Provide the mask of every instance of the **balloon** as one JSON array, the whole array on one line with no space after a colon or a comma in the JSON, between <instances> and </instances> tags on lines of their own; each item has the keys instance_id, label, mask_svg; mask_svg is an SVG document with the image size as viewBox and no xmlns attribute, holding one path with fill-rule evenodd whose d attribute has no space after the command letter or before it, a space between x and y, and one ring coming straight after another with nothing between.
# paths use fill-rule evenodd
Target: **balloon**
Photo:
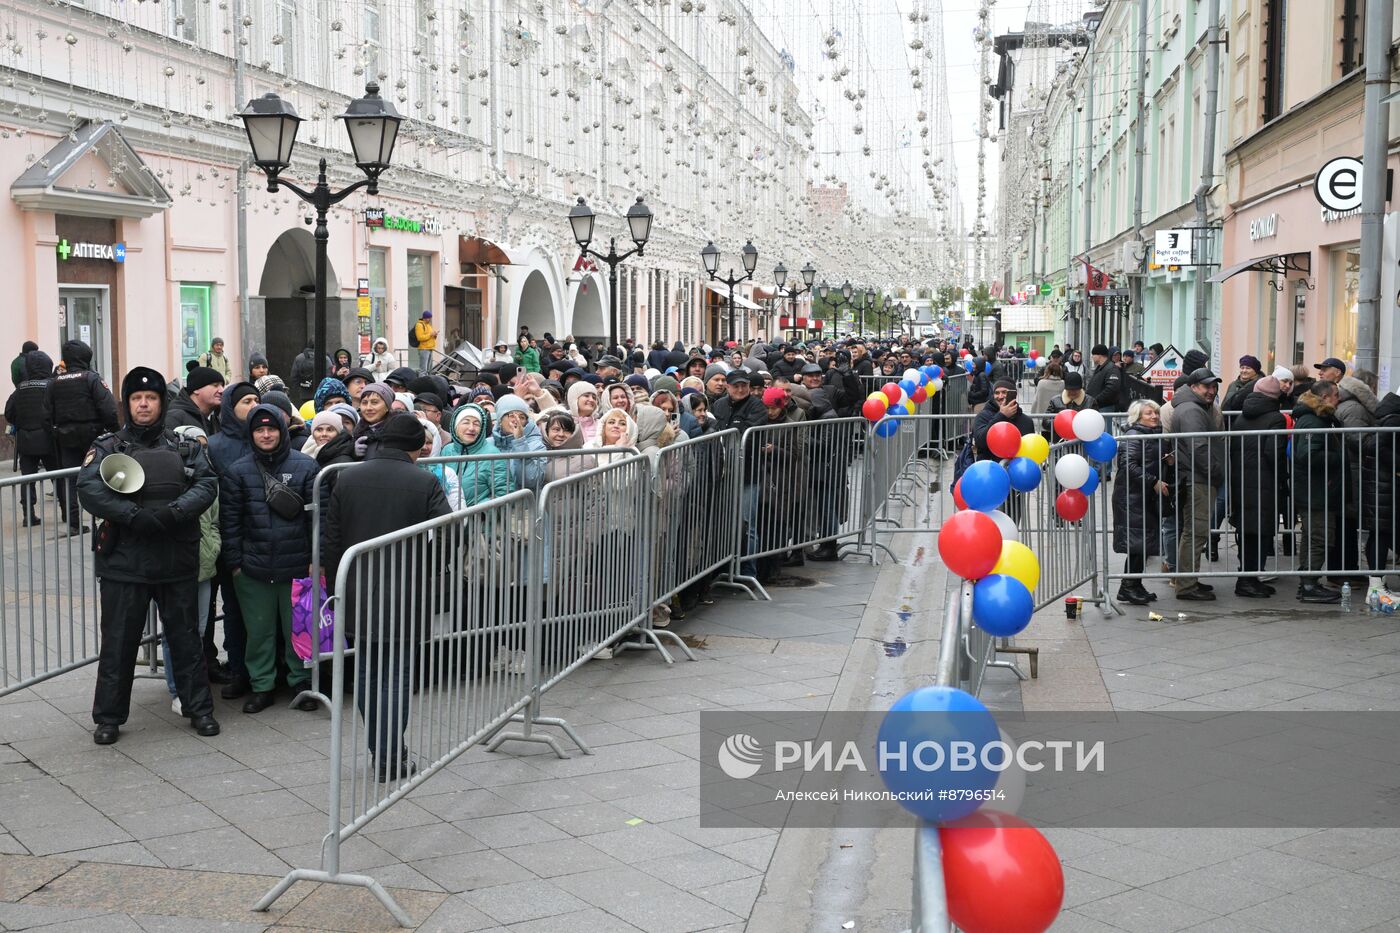
<instances>
[{"instance_id":1,"label":"balloon","mask_svg":"<svg viewBox=\"0 0 1400 933\"><path fill-rule=\"evenodd\" d=\"M941 378L943 374L942 367L934 363L930 368L931 370L930 374L931 378L936 380Z\"/></svg>"},{"instance_id":2,"label":"balloon","mask_svg":"<svg viewBox=\"0 0 1400 933\"><path fill-rule=\"evenodd\" d=\"M972 613L974 622L987 633L996 637L1009 637L1017 634L1027 627L1034 611L1034 600L1026 585L1012 576L1000 573L994 573L978 581L974 587Z\"/></svg>"},{"instance_id":3,"label":"balloon","mask_svg":"<svg viewBox=\"0 0 1400 933\"><path fill-rule=\"evenodd\" d=\"M908 795L899 802L909 810L927 821L946 822L972 815L980 804L977 793L957 793L946 796L975 798L938 800L938 790L976 791L992 789L998 780L998 772L982 764L983 749L1000 741L1000 732L992 715L978 699L960 689L939 686L917 688L898 699L885 715L878 732L880 776L891 791ZM915 748L929 742L946 751L953 742L972 742L976 763L970 768L953 770L945 760L941 768L920 768L919 762L933 763L932 752L915 754ZM999 763L996 748L986 752L986 757Z\"/></svg>"},{"instance_id":4,"label":"balloon","mask_svg":"<svg viewBox=\"0 0 1400 933\"><path fill-rule=\"evenodd\" d=\"M1048 364L1048 359L1044 357L1039 357L1036 361L1037 368L1045 368Z\"/></svg>"},{"instance_id":5,"label":"balloon","mask_svg":"<svg viewBox=\"0 0 1400 933\"><path fill-rule=\"evenodd\" d=\"M1100 485L1100 476L1096 468L1091 467L1089 473L1089 477L1079 490L1086 498L1094 493Z\"/></svg>"},{"instance_id":6,"label":"balloon","mask_svg":"<svg viewBox=\"0 0 1400 933\"><path fill-rule=\"evenodd\" d=\"M970 374L973 373L975 366L972 360L966 359L964 361L964 365L966 372Z\"/></svg>"},{"instance_id":7,"label":"balloon","mask_svg":"<svg viewBox=\"0 0 1400 933\"><path fill-rule=\"evenodd\" d=\"M902 378L912 383L916 386L921 384L920 373L917 369L911 368L904 371Z\"/></svg>"},{"instance_id":8,"label":"balloon","mask_svg":"<svg viewBox=\"0 0 1400 933\"><path fill-rule=\"evenodd\" d=\"M1010 490L1009 476L1002 464L989 460L973 463L964 473L962 480L962 493L970 508L977 511L988 511L996 508L1004 502Z\"/></svg>"},{"instance_id":9,"label":"balloon","mask_svg":"<svg viewBox=\"0 0 1400 933\"><path fill-rule=\"evenodd\" d=\"M1098 437L1104 432L1105 422L1102 414L1094 409L1083 409L1074 415L1074 436L1082 441L1088 442Z\"/></svg>"},{"instance_id":10,"label":"balloon","mask_svg":"<svg viewBox=\"0 0 1400 933\"><path fill-rule=\"evenodd\" d=\"M1284 412L1283 415L1287 429L1291 431L1294 427L1294 419L1291 413Z\"/></svg>"},{"instance_id":11,"label":"balloon","mask_svg":"<svg viewBox=\"0 0 1400 933\"><path fill-rule=\"evenodd\" d=\"M999 458L1011 458L1017 456L1022 442L1022 437L1016 425L1010 422L996 422L987 432L986 439L989 450Z\"/></svg>"},{"instance_id":12,"label":"balloon","mask_svg":"<svg viewBox=\"0 0 1400 933\"><path fill-rule=\"evenodd\" d=\"M883 396L881 396L882 401L877 401L872 398L866 400L862 407L862 415L868 420L873 423L879 421L883 418L888 407L888 403L883 401Z\"/></svg>"},{"instance_id":13,"label":"balloon","mask_svg":"<svg viewBox=\"0 0 1400 933\"><path fill-rule=\"evenodd\" d=\"M960 349L960 357L965 358L969 356L970 352L966 347Z\"/></svg>"},{"instance_id":14,"label":"balloon","mask_svg":"<svg viewBox=\"0 0 1400 933\"><path fill-rule=\"evenodd\" d=\"M967 503L963 498L961 492L961 480L960 478L953 488L952 493L955 506L957 510L964 510L968 509Z\"/></svg>"},{"instance_id":15,"label":"balloon","mask_svg":"<svg viewBox=\"0 0 1400 933\"><path fill-rule=\"evenodd\" d=\"M1088 499L1083 493L1076 489L1069 489L1059 494L1055 501L1056 510L1060 517L1067 521L1077 521L1083 518L1087 512L1088 506Z\"/></svg>"},{"instance_id":16,"label":"balloon","mask_svg":"<svg viewBox=\"0 0 1400 933\"><path fill-rule=\"evenodd\" d=\"M1017 541L1019 537L1019 530L1014 520L1004 512L999 510L993 510L984 513L995 521L1002 535L1003 541Z\"/></svg>"},{"instance_id":17,"label":"balloon","mask_svg":"<svg viewBox=\"0 0 1400 933\"><path fill-rule=\"evenodd\" d=\"M1028 352L1028 357L1032 360L1038 359L1040 355L1038 350L1032 349Z\"/></svg>"},{"instance_id":18,"label":"balloon","mask_svg":"<svg viewBox=\"0 0 1400 933\"><path fill-rule=\"evenodd\" d=\"M1041 467L1033 460L1024 456L1019 456L1012 459L1007 467L1012 488L1022 492L1028 492L1033 490L1039 485L1042 475Z\"/></svg>"},{"instance_id":19,"label":"balloon","mask_svg":"<svg viewBox=\"0 0 1400 933\"><path fill-rule=\"evenodd\" d=\"M926 389L922 384L915 389L911 399L916 406L923 403L928 399L928 393Z\"/></svg>"},{"instance_id":20,"label":"balloon","mask_svg":"<svg viewBox=\"0 0 1400 933\"><path fill-rule=\"evenodd\" d=\"M938 537L938 548L941 559L950 572L964 579L977 580L987 575L999 560L1002 540L1000 532L994 520L981 512L969 510L956 513L945 521Z\"/></svg>"},{"instance_id":21,"label":"balloon","mask_svg":"<svg viewBox=\"0 0 1400 933\"><path fill-rule=\"evenodd\" d=\"M986 362L984 365L984 372L987 374L991 374L993 368L991 362Z\"/></svg>"},{"instance_id":22,"label":"balloon","mask_svg":"<svg viewBox=\"0 0 1400 933\"><path fill-rule=\"evenodd\" d=\"M1026 369L1034 369L1036 364L1034 358L1028 358L1024 361L1024 365Z\"/></svg>"},{"instance_id":23,"label":"balloon","mask_svg":"<svg viewBox=\"0 0 1400 933\"><path fill-rule=\"evenodd\" d=\"M1028 434L1021 437L1017 456L1029 459L1038 465L1043 464L1049 456L1049 443L1041 434Z\"/></svg>"},{"instance_id":24,"label":"balloon","mask_svg":"<svg viewBox=\"0 0 1400 933\"><path fill-rule=\"evenodd\" d=\"M1072 440L1076 439L1073 426L1076 413L1074 410L1066 409L1057 413L1053 420L1054 433L1063 440Z\"/></svg>"},{"instance_id":25,"label":"balloon","mask_svg":"<svg viewBox=\"0 0 1400 933\"><path fill-rule=\"evenodd\" d=\"M1113 460L1117 452L1118 444L1116 440L1111 434L1105 432L1100 434L1092 440L1085 442L1084 449L1089 458L1098 462L1109 462Z\"/></svg>"},{"instance_id":26,"label":"balloon","mask_svg":"<svg viewBox=\"0 0 1400 933\"><path fill-rule=\"evenodd\" d=\"M871 393L867 397L867 399L873 399L878 401L883 405L889 406L889 397L882 391L877 390Z\"/></svg>"},{"instance_id":27,"label":"balloon","mask_svg":"<svg viewBox=\"0 0 1400 933\"><path fill-rule=\"evenodd\" d=\"M875 434L882 438L887 438L891 437L899 431L899 424L897 420L891 417L879 421L874 427Z\"/></svg>"},{"instance_id":28,"label":"balloon","mask_svg":"<svg viewBox=\"0 0 1400 933\"><path fill-rule=\"evenodd\" d=\"M1029 590L1034 591L1041 575L1038 560L1029 547L1017 541L1004 539L1001 556L993 570L993 575L1002 574L1009 576L1019 581Z\"/></svg>"},{"instance_id":29,"label":"balloon","mask_svg":"<svg viewBox=\"0 0 1400 933\"><path fill-rule=\"evenodd\" d=\"M1064 899L1064 873L1055 850L1039 831L1013 815L985 808L953 824L938 829L943 850L943 870L949 916L957 928L968 933L1044 933L1056 920Z\"/></svg>"},{"instance_id":30,"label":"balloon","mask_svg":"<svg viewBox=\"0 0 1400 933\"><path fill-rule=\"evenodd\" d=\"M929 388L935 393L942 390L944 386L944 382L941 376L932 379L929 384Z\"/></svg>"},{"instance_id":31,"label":"balloon","mask_svg":"<svg viewBox=\"0 0 1400 933\"><path fill-rule=\"evenodd\" d=\"M901 398L901 391L897 383L890 382L883 386L880 391L883 393L891 404L899 402Z\"/></svg>"},{"instance_id":32,"label":"balloon","mask_svg":"<svg viewBox=\"0 0 1400 933\"><path fill-rule=\"evenodd\" d=\"M907 414L912 415L916 414L917 408L914 400L910 397L906 397L903 402L903 405Z\"/></svg>"},{"instance_id":33,"label":"balloon","mask_svg":"<svg viewBox=\"0 0 1400 933\"><path fill-rule=\"evenodd\" d=\"M903 392L906 397L911 396L917 387L917 381L906 379L899 382L898 386Z\"/></svg>"},{"instance_id":34,"label":"balloon","mask_svg":"<svg viewBox=\"0 0 1400 933\"><path fill-rule=\"evenodd\" d=\"M1060 484L1068 489L1077 490L1087 480L1090 466L1083 456L1071 453L1061 457L1054 467L1055 477Z\"/></svg>"}]
</instances>

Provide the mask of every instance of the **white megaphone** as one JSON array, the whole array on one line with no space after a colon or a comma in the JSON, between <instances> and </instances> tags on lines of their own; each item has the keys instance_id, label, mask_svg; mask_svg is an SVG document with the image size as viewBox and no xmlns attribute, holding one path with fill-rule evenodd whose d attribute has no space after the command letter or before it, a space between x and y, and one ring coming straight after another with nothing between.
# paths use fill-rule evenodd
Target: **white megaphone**
<instances>
[{"instance_id":1,"label":"white megaphone","mask_svg":"<svg viewBox=\"0 0 1400 933\"><path fill-rule=\"evenodd\" d=\"M115 492L122 494L131 494L141 490L145 480L144 471L140 464L132 457L116 453L105 456L100 465L100 476L104 483Z\"/></svg>"}]
</instances>

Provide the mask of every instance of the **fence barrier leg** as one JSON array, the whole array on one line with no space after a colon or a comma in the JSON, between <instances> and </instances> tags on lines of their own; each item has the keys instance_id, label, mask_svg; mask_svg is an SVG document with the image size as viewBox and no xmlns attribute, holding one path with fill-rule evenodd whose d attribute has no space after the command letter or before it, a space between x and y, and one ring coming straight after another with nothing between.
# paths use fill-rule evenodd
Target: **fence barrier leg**
<instances>
[{"instance_id":1,"label":"fence barrier leg","mask_svg":"<svg viewBox=\"0 0 1400 933\"><path fill-rule=\"evenodd\" d=\"M556 717L539 716L539 693L532 699L524 712L510 718L510 722L521 723L522 729L518 732L498 731L490 740L486 747L487 752L496 752L506 741L512 741L547 745L562 760L570 757L554 736L547 733L535 733L534 726L550 726L558 728L586 755L592 755L593 751L566 720Z\"/></svg>"},{"instance_id":2,"label":"fence barrier leg","mask_svg":"<svg viewBox=\"0 0 1400 933\"><path fill-rule=\"evenodd\" d=\"M412 928L415 924L411 916L401 907L381 884L369 876L348 874L333 874L322 870L296 869L284 877L253 906L254 911L265 911L297 881L306 881L363 887L369 890L389 912L401 927Z\"/></svg>"}]
</instances>

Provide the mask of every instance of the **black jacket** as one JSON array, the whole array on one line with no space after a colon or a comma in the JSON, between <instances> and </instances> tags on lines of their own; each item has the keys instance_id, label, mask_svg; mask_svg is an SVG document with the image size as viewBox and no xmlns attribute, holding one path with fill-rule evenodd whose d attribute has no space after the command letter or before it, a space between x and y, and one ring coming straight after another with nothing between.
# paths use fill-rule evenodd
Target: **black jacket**
<instances>
[{"instance_id":1,"label":"black jacket","mask_svg":"<svg viewBox=\"0 0 1400 933\"><path fill-rule=\"evenodd\" d=\"M795 357L791 362L784 357L780 356L776 362L772 363L769 369L775 379L784 378L796 383L798 379L797 375L807 364L807 360L799 356Z\"/></svg>"},{"instance_id":2,"label":"black jacket","mask_svg":"<svg viewBox=\"0 0 1400 933\"><path fill-rule=\"evenodd\" d=\"M234 413L233 390L242 385L251 385L251 383L235 383L225 389L219 415L219 432L209 436L209 459L216 470L222 473L251 451L245 424L237 419Z\"/></svg>"},{"instance_id":3,"label":"black jacket","mask_svg":"<svg viewBox=\"0 0 1400 933\"><path fill-rule=\"evenodd\" d=\"M43 351L35 350L25 354L22 380L6 402L4 413L5 422L15 428L17 453L27 456L45 456L53 450L52 425L46 413L45 398L53 367L51 359Z\"/></svg>"},{"instance_id":4,"label":"black jacket","mask_svg":"<svg viewBox=\"0 0 1400 933\"><path fill-rule=\"evenodd\" d=\"M1102 411L1110 412L1118 410L1122 391L1122 370L1110 362L1095 368L1086 381L1085 391L1091 401L1092 407Z\"/></svg>"},{"instance_id":5,"label":"black jacket","mask_svg":"<svg viewBox=\"0 0 1400 933\"><path fill-rule=\"evenodd\" d=\"M1164 458L1169 449L1160 438L1162 428L1150 428L1138 423L1132 425L1121 437L1116 461L1117 469L1112 487L1113 549L1115 553L1154 556L1160 553L1160 531L1162 507L1170 500L1156 491L1156 484L1163 480L1170 487L1174 479L1171 467Z\"/></svg>"},{"instance_id":6,"label":"black jacket","mask_svg":"<svg viewBox=\"0 0 1400 933\"><path fill-rule=\"evenodd\" d=\"M1301 511L1318 511L1337 508L1341 500L1344 435L1336 434L1308 434L1294 433L1292 441L1292 490L1297 509ZM1335 407L1325 403L1311 391L1301 397L1293 412L1295 432L1311 429L1336 428L1342 426L1335 416Z\"/></svg>"},{"instance_id":7,"label":"black jacket","mask_svg":"<svg viewBox=\"0 0 1400 933\"><path fill-rule=\"evenodd\" d=\"M69 341L62 346L62 357L66 371L50 380L45 397L45 416L54 427L56 445L65 448L87 449L101 433L115 432L119 426L116 400L99 375L90 369L92 350L81 341Z\"/></svg>"},{"instance_id":8,"label":"black jacket","mask_svg":"<svg viewBox=\"0 0 1400 933\"><path fill-rule=\"evenodd\" d=\"M1397 509L1395 490L1397 475L1400 471L1400 433L1389 431L1379 431L1364 438L1360 508L1361 526L1382 537L1380 539L1388 550L1396 551ZM1381 398L1375 413L1379 428L1400 428L1400 395L1392 392Z\"/></svg>"},{"instance_id":9,"label":"black jacket","mask_svg":"<svg viewBox=\"0 0 1400 933\"><path fill-rule=\"evenodd\" d=\"M337 579L342 558L352 546L451 512L440 482L429 472L418 468L405 452L375 445L362 465L344 471L334 486L322 533L322 555L328 571L328 581ZM369 591L390 568L380 562L389 557L396 566L415 566L411 547L404 545L365 555L348 568L346 613L351 620L350 636L362 635L370 640L388 640L395 631L383 623L395 619L400 641L420 636L426 621L424 597L427 581L420 577L384 577L401 581L375 592L371 601Z\"/></svg>"},{"instance_id":10,"label":"black jacket","mask_svg":"<svg viewBox=\"0 0 1400 933\"><path fill-rule=\"evenodd\" d=\"M1035 432L1034 423L1024 410L1019 409L1014 417L1009 418L1002 414L995 400L990 400L976 415L973 426L973 436L976 460L1000 460L998 456L992 453L987 445L987 435L993 425L1002 422L1009 422L1015 425L1022 436Z\"/></svg>"},{"instance_id":11,"label":"black jacket","mask_svg":"<svg viewBox=\"0 0 1400 933\"><path fill-rule=\"evenodd\" d=\"M760 397L752 393L743 402L736 405L727 394L714 402L710 410L716 421L714 430L719 431L734 428L743 433L749 428L767 424L767 412Z\"/></svg>"},{"instance_id":12,"label":"black jacket","mask_svg":"<svg viewBox=\"0 0 1400 933\"><path fill-rule=\"evenodd\" d=\"M1231 524L1243 534L1272 538L1287 498L1288 475L1286 422L1277 399L1251 391L1238 401L1241 414L1234 417L1231 431L1228 436L1230 445L1229 500ZM1274 435L1252 432L1277 431Z\"/></svg>"},{"instance_id":13,"label":"black jacket","mask_svg":"<svg viewBox=\"0 0 1400 933\"><path fill-rule=\"evenodd\" d=\"M849 417L854 415L861 404L864 397L861 380L848 366L830 365L824 374L823 383L833 407L839 417Z\"/></svg>"},{"instance_id":14,"label":"black jacket","mask_svg":"<svg viewBox=\"0 0 1400 933\"><path fill-rule=\"evenodd\" d=\"M220 522L222 537L221 559L229 569L240 568L249 578L265 583L286 583L306 575L311 561L311 513L303 512L290 521L274 513L267 506L264 471L282 482L308 504L312 499L314 479L319 468L312 458L291 449L287 431L276 408L270 405L259 405L249 413L274 412L281 430L278 446L270 453L253 450L223 471L220 477Z\"/></svg>"},{"instance_id":15,"label":"black jacket","mask_svg":"<svg viewBox=\"0 0 1400 933\"><path fill-rule=\"evenodd\" d=\"M199 427L210 437L216 432L217 419L212 411L207 417L202 413L186 391L182 391L168 406L165 417L165 426L172 431L177 427L188 426Z\"/></svg>"},{"instance_id":16,"label":"black jacket","mask_svg":"<svg viewBox=\"0 0 1400 933\"><path fill-rule=\"evenodd\" d=\"M110 547L97 548L96 569L99 578L129 582L164 583L196 580L199 566L200 516L215 501L219 484L201 443L181 440L159 423L144 430L130 426L98 438L85 459L77 480L79 501L85 510L108 523L98 531L98 540L112 542ZM122 495L109 488L100 477L100 464L109 453L140 454L139 447L149 451L173 451L182 463L182 491L168 500L157 494L152 475L147 472L147 484L134 495ZM130 524L138 512L163 506L170 508L171 524L161 533L149 535L136 532Z\"/></svg>"}]
</instances>

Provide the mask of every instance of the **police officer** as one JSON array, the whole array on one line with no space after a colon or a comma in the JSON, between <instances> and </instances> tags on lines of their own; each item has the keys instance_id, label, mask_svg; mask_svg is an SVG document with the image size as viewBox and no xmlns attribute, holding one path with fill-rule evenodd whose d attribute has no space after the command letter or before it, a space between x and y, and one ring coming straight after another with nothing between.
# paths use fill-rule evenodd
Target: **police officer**
<instances>
[{"instance_id":1,"label":"police officer","mask_svg":"<svg viewBox=\"0 0 1400 933\"><path fill-rule=\"evenodd\" d=\"M128 715L136 659L150 603L154 600L166 634L181 708L200 736L219 734L197 626L200 517L217 496L218 481L201 444L181 440L165 428L166 381L157 371L139 366L128 373L121 386L125 428L98 438L86 455L76 484L81 505L104 523L97 536L96 571L100 581L101 643L93 708L96 744L114 744ZM144 484L128 495L107 487L99 472L104 457L122 453L135 459L144 472Z\"/></svg>"},{"instance_id":2,"label":"police officer","mask_svg":"<svg viewBox=\"0 0 1400 933\"><path fill-rule=\"evenodd\" d=\"M22 380L5 404L4 415L6 422L15 429L17 454L22 475L28 476L37 473L41 466L49 472L59 469L52 443L53 426L45 417L44 402L53 369L51 358L41 350L36 349L23 354ZM36 503L40 483L25 483L21 490L21 500L24 528L41 524ZM68 515L68 504L65 496L59 495L59 503L66 522Z\"/></svg>"},{"instance_id":3,"label":"police officer","mask_svg":"<svg viewBox=\"0 0 1400 933\"><path fill-rule=\"evenodd\" d=\"M53 429L59 469L78 467L95 438L106 432L114 432L118 430L117 409L114 397L99 375L91 369L92 351L83 341L69 340L60 349L65 371L49 381L44 401L45 417ZM69 535L78 535L88 531L77 508L78 496L76 483L61 480L58 494L65 503Z\"/></svg>"}]
</instances>

